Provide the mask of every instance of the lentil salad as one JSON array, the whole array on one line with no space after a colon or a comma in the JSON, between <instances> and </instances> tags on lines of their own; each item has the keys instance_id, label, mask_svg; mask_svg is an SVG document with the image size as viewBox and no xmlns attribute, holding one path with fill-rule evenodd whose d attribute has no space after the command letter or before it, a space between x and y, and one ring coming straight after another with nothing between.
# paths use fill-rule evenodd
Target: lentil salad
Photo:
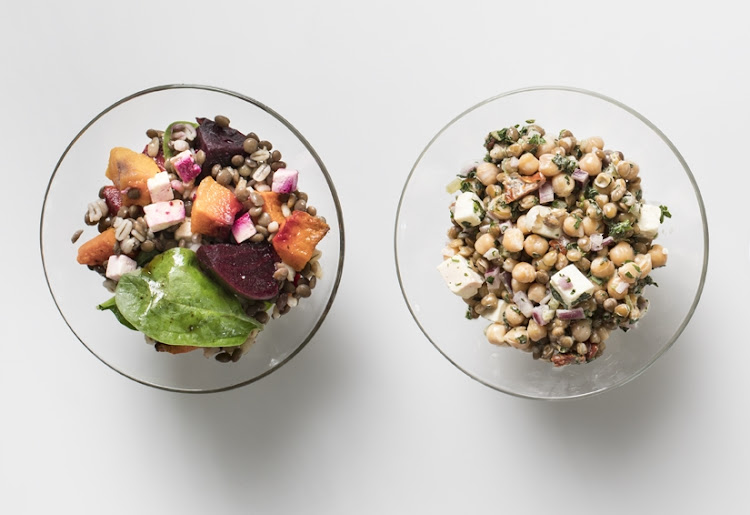
<instances>
[{"instance_id":1,"label":"lentil salad","mask_svg":"<svg viewBox=\"0 0 750 515\"><path fill-rule=\"evenodd\" d=\"M666 265L668 250L655 242L660 224L672 216L667 207L647 204L643 199L639 166L619 151L607 149L599 136L578 140L570 130L563 130L554 138L532 120L489 133L484 140L485 159L468 163L446 189L456 196L450 206L451 225L441 264L437 267L451 291L467 303L466 319L486 318L491 322L484 331L490 344L517 348L556 366L590 362L603 354L610 333L619 328L625 332L634 327L649 307L643 292L648 285L658 286L651 277L651 270Z\"/></svg>"},{"instance_id":2,"label":"lentil salad","mask_svg":"<svg viewBox=\"0 0 750 515\"><path fill-rule=\"evenodd\" d=\"M97 308L111 311L123 325L142 332L157 351L177 354L202 348L205 356L224 362L236 362L246 353L265 324L291 311L302 299L309 297L322 275L317 245L329 230L325 220L309 202L308 195L297 188L298 171L287 167L280 151L251 131L247 136L232 128L224 115L213 119L197 118L198 123L181 121L171 123L165 130L148 129L148 141L141 153L118 147L112 149L106 175L113 183L100 188L99 198L89 204L83 219L88 226L96 226L99 234L79 247L77 260L105 278L103 285L115 295ZM71 238L74 244L84 232L78 229ZM143 291L151 292L144 301Z\"/></svg>"}]
</instances>

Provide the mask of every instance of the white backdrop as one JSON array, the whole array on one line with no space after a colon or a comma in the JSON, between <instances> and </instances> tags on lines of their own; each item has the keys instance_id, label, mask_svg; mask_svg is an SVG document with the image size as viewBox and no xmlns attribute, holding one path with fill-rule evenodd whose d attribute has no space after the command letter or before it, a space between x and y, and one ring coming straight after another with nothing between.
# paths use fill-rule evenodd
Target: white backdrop
<instances>
[{"instance_id":1,"label":"white backdrop","mask_svg":"<svg viewBox=\"0 0 750 515\"><path fill-rule=\"evenodd\" d=\"M0 34L0 97L3 194L0 211L6 227L2 249L0 399L0 514L58 513L254 513L655 513L740 512L749 473L746 335L749 236L746 227L748 85L748 27L733 3L643 2L431 2L38 2L13 0L4 4ZM673 348L641 377L615 391L580 401L550 404L511 398L481 385L458 371L429 344L409 315L396 281L392 244L396 205L404 180L419 153L438 129L467 107L503 91L538 84L561 84L599 91L636 109L662 129L684 155L702 190L709 221L711 254L704 296L690 324ZM127 380L100 363L74 337L57 312L45 284L39 255L38 223L45 187L61 151L92 116L123 96L154 85L179 82L211 84L247 94L271 106L297 127L317 150L337 185L346 221L347 248L343 280L333 310L313 341L290 363L254 385L221 394L194 396L158 391ZM361 203L364 187L377 197Z\"/></svg>"}]
</instances>

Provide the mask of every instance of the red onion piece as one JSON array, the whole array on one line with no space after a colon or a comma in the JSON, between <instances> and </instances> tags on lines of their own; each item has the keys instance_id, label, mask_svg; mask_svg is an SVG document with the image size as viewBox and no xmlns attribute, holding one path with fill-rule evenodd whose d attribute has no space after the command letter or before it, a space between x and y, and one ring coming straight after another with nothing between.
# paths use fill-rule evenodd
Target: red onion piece
<instances>
[{"instance_id":1,"label":"red onion piece","mask_svg":"<svg viewBox=\"0 0 750 515\"><path fill-rule=\"evenodd\" d=\"M528 298L525 292L521 291L517 291L513 296L513 300L516 304L523 315L528 318L528 317L532 316L532 312L534 307L532 303Z\"/></svg>"},{"instance_id":2,"label":"red onion piece","mask_svg":"<svg viewBox=\"0 0 750 515\"><path fill-rule=\"evenodd\" d=\"M554 200L554 191L551 182L545 182L540 185L539 191L539 196L540 204L543 204L551 202Z\"/></svg>"},{"instance_id":3,"label":"red onion piece","mask_svg":"<svg viewBox=\"0 0 750 515\"><path fill-rule=\"evenodd\" d=\"M548 304L551 299L552 299L552 295L551 290L548 289L546 295L541 299L540 304L544 305Z\"/></svg>"},{"instance_id":4,"label":"red onion piece","mask_svg":"<svg viewBox=\"0 0 750 515\"><path fill-rule=\"evenodd\" d=\"M557 284L560 288L561 289L566 291L572 289L573 285L572 282L569 277L560 275L557 279L556 282Z\"/></svg>"},{"instance_id":5,"label":"red onion piece","mask_svg":"<svg viewBox=\"0 0 750 515\"><path fill-rule=\"evenodd\" d=\"M602 242L602 247L608 246L615 242L613 237L609 236L605 238L604 238Z\"/></svg>"},{"instance_id":6,"label":"red onion piece","mask_svg":"<svg viewBox=\"0 0 750 515\"><path fill-rule=\"evenodd\" d=\"M470 160L466 162L465 162L460 169L458 175L466 177L471 171L475 169L477 165L481 161L475 160Z\"/></svg>"},{"instance_id":7,"label":"red onion piece","mask_svg":"<svg viewBox=\"0 0 750 515\"><path fill-rule=\"evenodd\" d=\"M557 317L562 320L577 320L585 318L585 314L583 308L579 308L569 309L557 309L556 312Z\"/></svg>"},{"instance_id":8,"label":"red onion piece","mask_svg":"<svg viewBox=\"0 0 750 515\"><path fill-rule=\"evenodd\" d=\"M589 181L589 177L588 173L578 168L577 168L571 173L571 177L576 181L583 184Z\"/></svg>"},{"instance_id":9,"label":"red onion piece","mask_svg":"<svg viewBox=\"0 0 750 515\"><path fill-rule=\"evenodd\" d=\"M506 289L509 293L512 292L512 286L511 279L512 281L512 276L510 272L505 271L501 273L500 274L500 278L502 282Z\"/></svg>"},{"instance_id":10,"label":"red onion piece","mask_svg":"<svg viewBox=\"0 0 750 515\"><path fill-rule=\"evenodd\" d=\"M600 233L594 233L589 236L589 238L591 245L591 251L600 251L603 247L602 243L603 241L603 235Z\"/></svg>"}]
</instances>

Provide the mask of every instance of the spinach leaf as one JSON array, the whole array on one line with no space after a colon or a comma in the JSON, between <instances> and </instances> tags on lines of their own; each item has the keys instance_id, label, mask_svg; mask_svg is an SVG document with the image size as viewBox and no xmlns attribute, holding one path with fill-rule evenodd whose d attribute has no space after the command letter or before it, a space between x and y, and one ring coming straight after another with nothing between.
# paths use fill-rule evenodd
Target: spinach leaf
<instances>
[{"instance_id":1,"label":"spinach leaf","mask_svg":"<svg viewBox=\"0 0 750 515\"><path fill-rule=\"evenodd\" d=\"M97 306L97 310L98 309L103 311L108 310L112 311L115 316L120 323L128 328L133 330L137 330L122 314L116 306L115 297L113 297L108 300Z\"/></svg>"},{"instance_id":2,"label":"spinach leaf","mask_svg":"<svg viewBox=\"0 0 750 515\"><path fill-rule=\"evenodd\" d=\"M118 284L115 295L116 306L124 318L140 331L154 340L168 344L204 347L237 346L242 344L253 330L262 327L256 320L246 315L238 299L203 273L199 266L195 252L182 248L173 248L157 256L143 269L123 275Z\"/></svg>"}]
</instances>

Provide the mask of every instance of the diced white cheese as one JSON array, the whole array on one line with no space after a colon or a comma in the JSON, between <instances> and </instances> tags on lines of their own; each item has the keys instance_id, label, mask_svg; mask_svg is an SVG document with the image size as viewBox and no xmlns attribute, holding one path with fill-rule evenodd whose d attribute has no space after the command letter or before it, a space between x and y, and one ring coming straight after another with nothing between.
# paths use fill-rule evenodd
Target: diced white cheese
<instances>
[{"instance_id":1,"label":"diced white cheese","mask_svg":"<svg viewBox=\"0 0 750 515\"><path fill-rule=\"evenodd\" d=\"M483 255L484 258L490 261L497 259L501 257L500 251L495 247L491 247L488 251L486 251Z\"/></svg>"},{"instance_id":2,"label":"diced white cheese","mask_svg":"<svg viewBox=\"0 0 750 515\"><path fill-rule=\"evenodd\" d=\"M491 311L484 312L481 316L491 321L499 323L503 323L503 316L506 309L509 304L504 301L498 298L498 303L496 308Z\"/></svg>"},{"instance_id":3,"label":"diced white cheese","mask_svg":"<svg viewBox=\"0 0 750 515\"><path fill-rule=\"evenodd\" d=\"M144 206L145 218L147 224L153 232L158 232L178 223L182 222L185 218L185 210L182 200L174 200L170 201L158 202Z\"/></svg>"},{"instance_id":4,"label":"diced white cheese","mask_svg":"<svg viewBox=\"0 0 750 515\"><path fill-rule=\"evenodd\" d=\"M596 287L574 264L570 264L555 274L550 279L550 285L559 296L562 301L567 307L571 307L577 303L583 294L591 295Z\"/></svg>"},{"instance_id":5,"label":"diced white cheese","mask_svg":"<svg viewBox=\"0 0 750 515\"><path fill-rule=\"evenodd\" d=\"M179 240L182 239L190 239L192 235L191 222L190 218L186 218L180 226L175 232L175 239Z\"/></svg>"},{"instance_id":6,"label":"diced white cheese","mask_svg":"<svg viewBox=\"0 0 750 515\"><path fill-rule=\"evenodd\" d=\"M455 294L463 298L469 298L476 294L483 282L482 277L470 267L469 262L462 255L457 255L443 261L437 268L451 291Z\"/></svg>"},{"instance_id":7,"label":"diced white cheese","mask_svg":"<svg viewBox=\"0 0 750 515\"><path fill-rule=\"evenodd\" d=\"M661 217L661 209L659 206L644 204L641 208L638 220L638 224L641 234L649 238L654 238L657 236Z\"/></svg>"},{"instance_id":8,"label":"diced white cheese","mask_svg":"<svg viewBox=\"0 0 750 515\"><path fill-rule=\"evenodd\" d=\"M168 173L164 171L157 173L154 177L147 179L147 186L150 193L152 203L174 200L174 195Z\"/></svg>"},{"instance_id":9,"label":"diced white cheese","mask_svg":"<svg viewBox=\"0 0 750 515\"><path fill-rule=\"evenodd\" d=\"M535 205L527 213L525 219L525 223L531 232L552 239L558 239L561 235L561 227L550 227L544 223L544 219L552 212L552 209L548 207L540 205Z\"/></svg>"},{"instance_id":10,"label":"diced white cheese","mask_svg":"<svg viewBox=\"0 0 750 515\"><path fill-rule=\"evenodd\" d=\"M472 192L463 192L457 197L454 208L454 220L462 226L475 226L479 225L484 217L485 212L482 206L482 202L476 194Z\"/></svg>"},{"instance_id":11,"label":"diced white cheese","mask_svg":"<svg viewBox=\"0 0 750 515\"><path fill-rule=\"evenodd\" d=\"M113 255L108 259L107 268L105 273L106 277L115 281L119 281L122 275L137 269L137 262L126 255L122 254L120 255Z\"/></svg>"}]
</instances>

